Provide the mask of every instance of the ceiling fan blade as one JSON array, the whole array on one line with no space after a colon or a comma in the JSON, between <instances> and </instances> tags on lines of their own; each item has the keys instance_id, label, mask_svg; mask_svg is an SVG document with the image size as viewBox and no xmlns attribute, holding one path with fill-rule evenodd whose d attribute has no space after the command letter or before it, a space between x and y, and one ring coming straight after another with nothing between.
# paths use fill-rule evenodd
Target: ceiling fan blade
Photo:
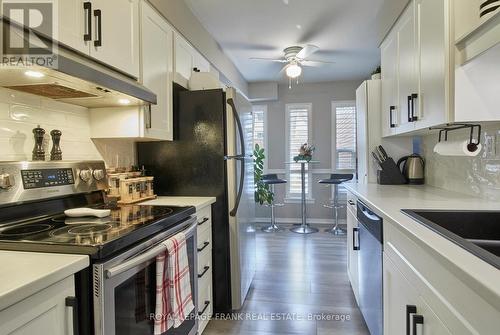
<instances>
[{"instance_id":1,"label":"ceiling fan blade","mask_svg":"<svg viewBox=\"0 0 500 335\"><path fill-rule=\"evenodd\" d=\"M326 65L336 64L336 62L326 61L308 60L303 60L305 61L301 61L301 65L305 66L314 67L320 67Z\"/></svg>"},{"instance_id":2,"label":"ceiling fan blade","mask_svg":"<svg viewBox=\"0 0 500 335\"><path fill-rule=\"evenodd\" d=\"M278 59L266 58L252 57L248 59L252 60L267 61L273 62L286 63L287 61L283 59Z\"/></svg>"},{"instance_id":3,"label":"ceiling fan blade","mask_svg":"<svg viewBox=\"0 0 500 335\"><path fill-rule=\"evenodd\" d=\"M319 50L319 47L318 47L314 45L306 45L297 55L296 57L300 59L305 59L311 55Z\"/></svg>"}]
</instances>

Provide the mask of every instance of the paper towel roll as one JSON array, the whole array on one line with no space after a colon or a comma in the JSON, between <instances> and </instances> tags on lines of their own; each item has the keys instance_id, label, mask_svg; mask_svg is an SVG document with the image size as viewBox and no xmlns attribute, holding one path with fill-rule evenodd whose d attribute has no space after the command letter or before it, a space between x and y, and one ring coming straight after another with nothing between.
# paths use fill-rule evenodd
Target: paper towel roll
<instances>
[{"instance_id":1,"label":"paper towel roll","mask_svg":"<svg viewBox=\"0 0 500 335\"><path fill-rule=\"evenodd\" d=\"M434 152L440 155L445 156L456 156L475 157L480 153L482 148L481 144L475 145L473 144L469 145L469 143L466 139L465 141L444 141L437 143L434 148Z\"/></svg>"}]
</instances>

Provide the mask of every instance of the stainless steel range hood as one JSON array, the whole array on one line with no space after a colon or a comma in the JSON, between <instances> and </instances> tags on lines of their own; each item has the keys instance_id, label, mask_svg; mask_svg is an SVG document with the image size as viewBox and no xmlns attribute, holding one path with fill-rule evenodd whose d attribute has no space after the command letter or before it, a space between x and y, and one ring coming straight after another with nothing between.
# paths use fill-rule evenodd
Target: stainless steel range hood
<instances>
[{"instance_id":1,"label":"stainless steel range hood","mask_svg":"<svg viewBox=\"0 0 500 335\"><path fill-rule=\"evenodd\" d=\"M129 106L137 106L157 103L157 98L155 94L132 78L95 61L89 57L78 52L60 45L56 50L57 64L55 68L40 66L0 65L0 87L6 88L47 97L59 101L91 108L123 106L125 104ZM5 23L8 19L0 18L0 22ZM26 73L36 73L38 76L30 76Z\"/></svg>"}]
</instances>

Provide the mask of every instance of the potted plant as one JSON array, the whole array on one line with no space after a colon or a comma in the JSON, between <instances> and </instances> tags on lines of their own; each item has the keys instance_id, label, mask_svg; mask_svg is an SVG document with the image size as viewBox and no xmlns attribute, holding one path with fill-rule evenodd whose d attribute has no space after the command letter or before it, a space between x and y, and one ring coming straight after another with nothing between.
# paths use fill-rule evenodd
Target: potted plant
<instances>
[{"instance_id":1,"label":"potted plant","mask_svg":"<svg viewBox=\"0 0 500 335\"><path fill-rule=\"evenodd\" d=\"M269 186L263 182L263 175L265 155L264 148L260 148L259 144L255 144L253 155L254 163L254 172L255 194L255 202L261 205L266 204L270 205L274 199L274 195L271 191Z\"/></svg>"}]
</instances>

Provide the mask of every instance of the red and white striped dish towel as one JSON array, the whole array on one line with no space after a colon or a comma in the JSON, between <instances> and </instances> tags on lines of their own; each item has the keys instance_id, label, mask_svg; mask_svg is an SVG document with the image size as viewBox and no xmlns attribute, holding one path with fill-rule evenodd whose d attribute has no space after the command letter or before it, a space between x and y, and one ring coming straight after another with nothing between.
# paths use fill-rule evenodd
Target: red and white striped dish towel
<instances>
[{"instance_id":1,"label":"red and white striped dish towel","mask_svg":"<svg viewBox=\"0 0 500 335\"><path fill-rule=\"evenodd\" d=\"M172 327L176 328L180 326L194 308L193 300L192 296L190 274L185 233L180 233L175 236L165 241L166 251L156 257L156 304L155 315L154 334L158 335L162 334Z\"/></svg>"}]
</instances>

